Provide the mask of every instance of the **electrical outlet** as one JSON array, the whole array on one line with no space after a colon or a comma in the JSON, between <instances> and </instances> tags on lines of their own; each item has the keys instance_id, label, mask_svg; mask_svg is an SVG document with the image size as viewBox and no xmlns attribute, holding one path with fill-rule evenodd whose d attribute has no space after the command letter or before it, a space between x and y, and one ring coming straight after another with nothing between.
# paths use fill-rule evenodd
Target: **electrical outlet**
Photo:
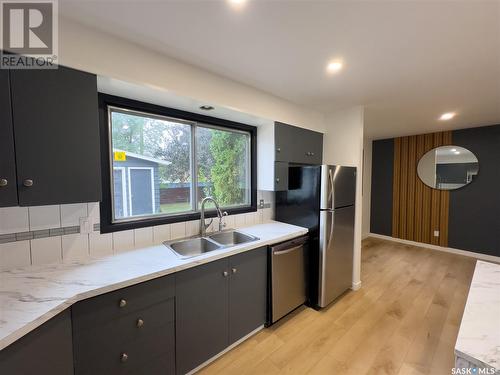
<instances>
[{"instance_id":1,"label":"electrical outlet","mask_svg":"<svg viewBox=\"0 0 500 375\"><path fill-rule=\"evenodd\" d=\"M90 234L93 230L93 226L92 219L89 217L82 217L79 219L80 227L80 234Z\"/></svg>"},{"instance_id":2,"label":"electrical outlet","mask_svg":"<svg viewBox=\"0 0 500 375\"><path fill-rule=\"evenodd\" d=\"M259 204L259 208L262 209L264 208L264 200L262 199L260 199Z\"/></svg>"},{"instance_id":3,"label":"electrical outlet","mask_svg":"<svg viewBox=\"0 0 500 375\"><path fill-rule=\"evenodd\" d=\"M439 237L440 236L440 232L437 230L435 230L434 233L434 237Z\"/></svg>"}]
</instances>

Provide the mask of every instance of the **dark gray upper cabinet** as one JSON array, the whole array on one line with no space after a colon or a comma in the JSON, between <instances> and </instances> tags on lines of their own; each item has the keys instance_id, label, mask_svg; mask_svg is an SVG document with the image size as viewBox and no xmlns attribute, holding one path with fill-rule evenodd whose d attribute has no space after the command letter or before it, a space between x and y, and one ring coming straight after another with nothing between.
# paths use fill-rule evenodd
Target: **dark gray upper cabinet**
<instances>
[{"instance_id":1,"label":"dark gray upper cabinet","mask_svg":"<svg viewBox=\"0 0 500 375\"><path fill-rule=\"evenodd\" d=\"M250 251L233 256L230 259L231 276L229 284L229 344L232 344L251 332L265 323L266 319L267 285L267 248L263 247L256 250Z\"/></svg>"},{"instance_id":2,"label":"dark gray upper cabinet","mask_svg":"<svg viewBox=\"0 0 500 375\"><path fill-rule=\"evenodd\" d=\"M189 269L176 274L176 362L178 374L184 374L192 370L220 352L230 345L265 323L267 294L267 248L264 247Z\"/></svg>"},{"instance_id":3,"label":"dark gray upper cabinet","mask_svg":"<svg viewBox=\"0 0 500 375\"><path fill-rule=\"evenodd\" d=\"M18 202L16 180L16 172L12 123L9 74L8 70L0 70L0 207L12 206L16 206Z\"/></svg>"},{"instance_id":4,"label":"dark gray upper cabinet","mask_svg":"<svg viewBox=\"0 0 500 375\"><path fill-rule=\"evenodd\" d=\"M318 165L322 163L323 143L323 134L313 131L293 126L278 122L275 122L275 161L305 164L314 164Z\"/></svg>"},{"instance_id":5,"label":"dark gray upper cabinet","mask_svg":"<svg viewBox=\"0 0 500 375\"><path fill-rule=\"evenodd\" d=\"M73 359L72 342L71 319L69 309L55 317L6 348L0 351L0 374L26 375L39 374L62 375L69 375L73 374Z\"/></svg>"},{"instance_id":6,"label":"dark gray upper cabinet","mask_svg":"<svg viewBox=\"0 0 500 375\"><path fill-rule=\"evenodd\" d=\"M13 122L14 126L17 178L19 202L21 206L101 201L100 166L100 150L96 75L60 66L53 70L11 70L10 75Z\"/></svg>"},{"instance_id":7,"label":"dark gray upper cabinet","mask_svg":"<svg viewBox=\"0 0 500 375\"><path fill-rule=\"evenodd\" d=\"M185 374L195 368L227 347L228 343L228 288L229 274L228 259L226 258L186 270L176 274L176 362L177 374Z\"/></svg>"}]
</instances>

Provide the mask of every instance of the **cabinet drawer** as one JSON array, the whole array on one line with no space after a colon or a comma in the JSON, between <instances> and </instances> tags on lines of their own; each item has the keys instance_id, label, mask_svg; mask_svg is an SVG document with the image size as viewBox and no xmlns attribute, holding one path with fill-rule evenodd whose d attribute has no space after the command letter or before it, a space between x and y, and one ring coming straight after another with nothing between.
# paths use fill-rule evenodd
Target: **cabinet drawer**
<instances>
[{"instance_id":1,"label":"cabinet drawer","mask_svg":"<svg viewBox=\"0 0 500 375\"><path fill-rule=\"evenodd\" d=\"M75 358L78 362L85 362L97 359L110 348L118 348L130 342L154 335L158 331L165 330L165 326L169 324L174 325L174 298L169 300L139 311L123 316L118 319L97 323L92 327L82 331L74 331L74 341L76 345Z\"/></svg>"},{"instance_id":2,"label":"cabinet drawer","mask_svg":"<svg viewBox=\"0 0 500 375\"><path fill-rule=\"evenodd\" d=\"M73 331L76 333L83 331L92 330L95 326L107 321L117 319L121 317L167 300L174 296L175 291L173 274L112 292L86 300L79 302L72 307L73 327ZM120 306L122 300L126 302Z\"/></svg>"},{"instance_id":3,"label":"cabinet drawer","mask_svg":"<svg viewBox=\"0 0 500 375\"><path fill-rule=\"evenodd\" d=\"M140 338L117 345L103 347L101 351L96 355L75 357L75 375L102 375L125 374L173 374L175 371L175 331L174 322L171 321L156 329L154 333ZM81 355L83 348L74 348ZM126 361L122 360L125 354L127 357ZM151 371L145 372L145 368L151 369ZM95 338L95 344L97 344L99 339Z\"/></svg>"}]
</instances>

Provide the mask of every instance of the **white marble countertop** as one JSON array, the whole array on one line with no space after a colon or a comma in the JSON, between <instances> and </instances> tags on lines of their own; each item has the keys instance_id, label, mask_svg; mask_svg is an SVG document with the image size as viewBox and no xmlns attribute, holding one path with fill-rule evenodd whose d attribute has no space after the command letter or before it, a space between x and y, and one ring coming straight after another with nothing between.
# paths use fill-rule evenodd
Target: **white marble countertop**
<instances>
[{"instance_id":1,"label":"white marble countertop","mask_svg":"<svg viewBox=\"0 0 500 375\"><path fill-rule=\"evenodd\" d=\"M256 236L260 240L249 243L214 251L190 259L181 259L165 246L161 245L130 251L103 258L77 263L23 268L0 271L0 350L4 348L78 301L142 282L262 246L284 241L307 233L307 229L300 227L277 222L268 223L237 229L239 231Z\"/></svg>"},{"instance_id":2,"label":"white marble countertop","mask_svg":"<svg viewBox=\"0 0 500 375\"><path fill-rule=\"evenodd\" d=\"M456 343L455 348L455 356L465 359L479 368L493 368L497 371L500 371L500 265L482 261L477 261Z\"/></svg>"}]
</instances>

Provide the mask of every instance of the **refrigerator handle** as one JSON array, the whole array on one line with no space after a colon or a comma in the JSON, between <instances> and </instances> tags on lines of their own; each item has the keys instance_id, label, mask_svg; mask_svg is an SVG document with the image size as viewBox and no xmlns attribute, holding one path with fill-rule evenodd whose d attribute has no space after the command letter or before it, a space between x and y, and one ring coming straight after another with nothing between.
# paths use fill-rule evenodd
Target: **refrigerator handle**
<instances>
[{"instance_id":1,"label":"refrigerator handle","mask_svg":"<svg viewBox=\"0 0 500 375\"><path fill-rule=\"evenodd\" d=\"M329 185L330 183L329 190L329 201L331 201L331 206L328 208L333 209L335 204L334 201L334 182L332 174L332 169L329 169L328 175L329 177Z\"/></svg>"},{"instance_id":2,"label":"refrigerator handle","mask_svg":"<svg viewBox=\"0 0 500 375\"><path fill-rule=\"evenodd\" d=\"M333 232L335 224L335 213L334 211L330 211L332 212L328 212L332 215L330 228L329 229L329 233L327 243L327 249L329 249L331 244L331 241L333 237Z\"/></svg>"}]
</instances>

